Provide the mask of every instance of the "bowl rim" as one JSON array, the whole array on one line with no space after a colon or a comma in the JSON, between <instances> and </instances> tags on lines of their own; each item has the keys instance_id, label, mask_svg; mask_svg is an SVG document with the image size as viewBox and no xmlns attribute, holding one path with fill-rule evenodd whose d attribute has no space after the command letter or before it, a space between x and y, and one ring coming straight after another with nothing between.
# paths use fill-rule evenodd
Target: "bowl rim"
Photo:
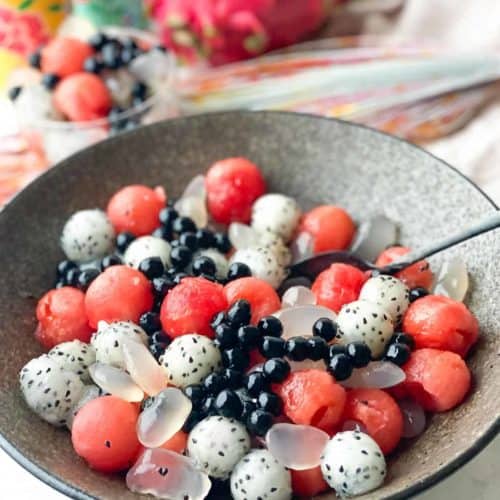
<instances>
[{"instance_id":1,"label":"bowl rim","mask_svg":"<svg viewBox=\"0 0 500 500\"><path fill-rule=\"evenodd\" d=\"M415 149L432 158L466 181L482 195L490 204L492 209L500 210L496 203L472 180L450 164L423 148L404 139L364 125L339 119L306 113L301 113L284 111L250 110L232 110L226 111L209 112L196 115L185 116L166 120L140 127L145 128L154 127L161 123L191 120L195 120L201 116L233 115L237 116L256 115L298 115L306 118L337 122L344 126L364 129L390 140L398 142ZM403 491L383 498L385 500L401 500L409 498L430 488L449 476L481 452L500 432L500 416L497 416L488 429L466 450L445 466L440 468L421 481L410 486ZM95 500L94 496L56 476L21 453L2 433L0 428L0 447L13 459L26 470L46 484L68 497L80 500ZM48 169L15 195L0 211L0 220L21 201L21 195L35 188L41 179L50 176L52 172L66 168L71 168L68 160L86 153L88 149L101 147L103 143L112 143L136 132L136 129L111 137L78 152Z\"/></svg>"}]
</instances>

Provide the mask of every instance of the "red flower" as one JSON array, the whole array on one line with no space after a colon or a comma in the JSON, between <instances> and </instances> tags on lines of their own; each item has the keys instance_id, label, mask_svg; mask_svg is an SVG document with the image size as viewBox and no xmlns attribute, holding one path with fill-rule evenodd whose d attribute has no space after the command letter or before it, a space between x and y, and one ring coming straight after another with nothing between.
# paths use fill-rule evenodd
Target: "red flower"
<instances>
[{"instance_id":1,"label":"red flower","mask_svg":"<svg viewBox=\"0 0 500 500\"><path fill-rule=\"evenodd\" d=\"M49 36L42 21L36 14L16 12L6 8L0 7L0 46L23 55L27 55L35 50L42 44L47 42Z\"/></svg>"}]
</instances>

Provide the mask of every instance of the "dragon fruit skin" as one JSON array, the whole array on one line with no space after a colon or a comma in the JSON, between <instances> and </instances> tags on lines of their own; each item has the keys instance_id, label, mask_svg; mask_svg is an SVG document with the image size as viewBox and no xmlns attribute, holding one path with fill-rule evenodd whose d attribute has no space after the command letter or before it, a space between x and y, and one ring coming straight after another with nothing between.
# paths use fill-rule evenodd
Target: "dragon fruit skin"
<instances>
[{"instance_id":1,"label":"dragon fruit skin","mask_svg":"<svg viewBox=\"0 0 500 500\"><path fill-rule=\"evenodd\" d=\"M153 14L162 32L163 42L182 58L193 61L201 57L206 58L215 66L252 57L274 49L295 43L305 38L319 28L325 22L333 7L340 0L156 0L153 10Z\"/></svg>"}]
</instances>

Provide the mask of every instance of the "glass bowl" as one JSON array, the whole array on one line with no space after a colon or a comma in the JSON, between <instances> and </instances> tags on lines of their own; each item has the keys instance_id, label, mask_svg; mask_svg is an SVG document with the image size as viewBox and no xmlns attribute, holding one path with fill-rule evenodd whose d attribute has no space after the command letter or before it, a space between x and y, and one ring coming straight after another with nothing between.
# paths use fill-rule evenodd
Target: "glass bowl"
<instances>
[{"instance_id":1,"label":"glass bowl","mask_svg":"<svg viewBox=\"0 0 500 500\"><path fill-rule=\"evenodd\" d=\"M19 117L19 128L22 135L30 138L30 142L37 145L44 153L48 167L78 151L105 139L111 135L142 125L177 116L177 102L173 88L175 69L175 58L171 53L158 50L154 64L148 68L155 80L155 85L150 85L153 94L143 102L116 115L95 120L82 122L76 122L48 119L23 121ZM117 39L132 38L143 48L151 48L158 44L158 40L153 34L132 28L112 27L107 27L99 30Z\"/></svg>"}]
</instances>

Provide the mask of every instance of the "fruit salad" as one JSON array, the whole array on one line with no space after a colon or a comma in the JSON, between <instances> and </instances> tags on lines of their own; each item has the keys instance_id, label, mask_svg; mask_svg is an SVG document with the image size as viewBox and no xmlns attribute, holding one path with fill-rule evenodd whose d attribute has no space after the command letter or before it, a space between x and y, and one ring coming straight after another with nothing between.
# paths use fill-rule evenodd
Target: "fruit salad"
<instances>
[{"instance_id":1,"label":"fruit salad","mask_svg":"<svg viewBox=\"0 0 500 500\"><path fill-rule=\"evenodd\" d=\"M35 131L43 144L49 163L55 162L77 150L107 137L133 128L140 124L166 117L166 111L159 108L166 107L173 69L173 59L163 46L154 44L154 38L140 31L110 28L109 30L95 33L87 40L60 34L27 56L29 67L13 71L8 87L8 95L12 102L22 131ZM154 112L161 115L154 119Z\"/></svg>"},{"instance_id":2,"label":"fruit salad","mask_svg":"<svg viewBox=\"0 0 500 500\"><path fill-rule=\"evenodd\" d=\"M204 175L195 176L178 199L170 198L167 187L124 186L114 194L106 207L77 211L62 226L60 244L66 258L57 265L55 286L38 301L36 337L48 352L28 362L20 371L20 386L27 405L49 424L69 429L75 454L102 474L124 472L129 490L170 500L216 498L286 500L334 490L340 497L361 495L382 486L387 476L387 456L424 432L431 414L452 410L464 401L471 386L471 374L465 359L478 337L478 321L463 302L467 289L467 271L461 260L446 261L435 275L424 260L392 276L362 270L336 262L311 281L289 277L288 265L319 252L351 249L384 265L406 254L411 249L395 245L395 225L382 215L356 223L346 208L322 204L305 213L296 199L281 193L268 192L265 178L259 167L247 158L227 158L214 163Z\"/></svg>"}]
</instances>

